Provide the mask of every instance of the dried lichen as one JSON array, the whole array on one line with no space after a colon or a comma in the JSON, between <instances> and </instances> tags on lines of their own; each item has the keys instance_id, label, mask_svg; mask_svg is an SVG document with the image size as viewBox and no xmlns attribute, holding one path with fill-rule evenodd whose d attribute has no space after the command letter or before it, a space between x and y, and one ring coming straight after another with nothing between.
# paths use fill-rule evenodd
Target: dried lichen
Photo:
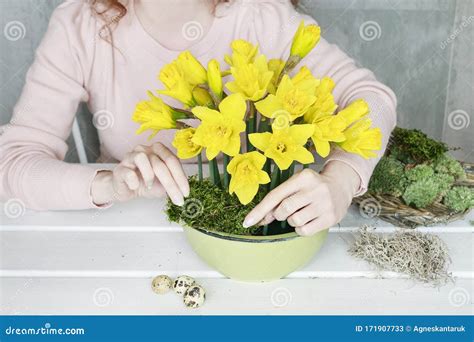
<instances>
[{"instance_id":1,"label":"dried lichen","mask_svg":"<svg viewBox=\"0 0 474 342\"><path fill-rule=\"evenodd\" d=\"M358 237L349 249L351 255L364 260L375 266L380 270L396 272L406 274L411 278L426 283L431 283L435 285L444 284L449 278L448 267L451 262L449 256L447 247L443 241L436 235L401 231L388 235L384 235L368 231L368 227L362 227Z\"/></svg>"}]
</instances>

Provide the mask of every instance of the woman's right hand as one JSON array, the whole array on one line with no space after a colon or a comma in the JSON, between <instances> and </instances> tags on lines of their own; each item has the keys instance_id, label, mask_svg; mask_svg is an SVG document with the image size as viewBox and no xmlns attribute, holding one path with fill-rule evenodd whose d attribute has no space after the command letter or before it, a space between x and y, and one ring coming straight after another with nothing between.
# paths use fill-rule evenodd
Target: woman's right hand
<instances>
[{"instance_id":1,"label":"woman's right hand","mask_svg":"<svg viewBox=\"0 0 474 342\"><path fill-rule=\"evenodd\" d=\"M91 193L93 201L96 205L102 205L117 201L122 202L138 197L153 198L165 196L167 194L173 203L177 205L183 205L185 197L189 196L189 186L187 177L178 158L166 147L160 143L156 143L150 146L140 145L131 152L127 154L120 164L111 171L102 171L97 174L93 181L91 189Z\"/></svg>"}]
</instances>

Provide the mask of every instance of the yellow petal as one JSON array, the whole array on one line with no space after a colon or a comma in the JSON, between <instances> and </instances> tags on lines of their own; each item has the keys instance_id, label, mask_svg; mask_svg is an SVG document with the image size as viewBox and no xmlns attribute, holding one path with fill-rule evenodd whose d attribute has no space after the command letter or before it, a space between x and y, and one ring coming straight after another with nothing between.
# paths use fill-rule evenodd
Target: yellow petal
<instances>
[{"instance_id":1,"label":"yellow petal","mask_svg":"<svg viewBox=\"0 0 474 342\"><path fill-rule=\"evenodd\" d=\"M284 109L280 101L275 95L269 94L266 98L260 101L255 103L256 108L260 114L261 113L264 116L268 118L274 118L275 114L279 112Z\"/></svg>"},{"instance_id":2,"label":"yellow petal","mask_svg":"<svg viewBox=\"0 0 474 342\"><path fill-rule=\"evenodd\" d=\"M218 111L210 109L211 108L200 106L192 108L192 113L199 119L203 121L206 120L212 120L216 118L221 116L221 115Z\"/></svg>"},{"instance_id":3,"label":"yellow petal","mask_svg":"<svg viewBox=\"0 0 474 342\"><path fill-rule=\"evenodd\" d=\"M299 145L304 145L313 134L314 130L314 125L310 124L302 124L300 125L294 125L289 128L289 134L295 143Z\"/></svg>"},{"instance_id":4,"label":"yellow petal","mask_svg":"<svg viewBox=\"0 0 474 342\"><path fill-rule=\"evenodd\" d=\"M224 115L232 117L238 120L243 120L247 109L247 105L244 99L241 95L237 93L238 94L233 94L228 96L221 102L219 106L220 112Z\"/></svg>"},{"instance_id":5,"label":"yellow petal","mask_svg":"<svg viewBox=\"0 0 474 342\"><path fill-rule=\"evenodd\" d=\"M297 147L295 151L293 151L292 155L294 159L295 160L303 164L310 164L314 162L314 157L310 151L303 147Z\"/></svg>"},{"instance_id":6,"label":"yellow petal","mask_svg":"<svg viewBox=\"0 0 474 342\"><path fill-rule=\"evenodd\" d=\"M267 149L269 145L272 135L271 133L267 132L263 133L254 133L249 135L249 140L253 146L254 146L258 149L263 151Z\"/></svg>"},{"instance_id":7,"label":"yellow petal","mask_svg":"<svg viewBox=\"0 0 474 342\"><path fill-rule=\"evenodd\" d=\"M329 142L325 140L321 140L314 137L312 137L312 139L316 149L316 151L321 157L325 158L329 155L330 149L330 144Z\"/></svg>"}]
</instances>

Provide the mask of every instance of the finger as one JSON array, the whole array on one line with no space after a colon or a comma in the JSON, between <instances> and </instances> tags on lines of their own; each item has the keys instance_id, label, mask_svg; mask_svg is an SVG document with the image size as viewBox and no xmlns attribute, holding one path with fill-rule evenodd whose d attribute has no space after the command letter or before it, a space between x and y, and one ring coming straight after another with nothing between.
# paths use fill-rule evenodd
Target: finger
<instances>
[{"instance_id":1,"label":"finger","mask_svg":"<svg viewBox=\"0 0 474 342\"><path fill-rule=\"evenodd\" d=\"M176 182L170 173L166 164L159 158L155 155L151 155L150 160L155 174L161 184L170 198L173 203L180 206L184 204L184 200L183 195Z\"/></svg>"},{"instance_id":2,"label":"finger","mask_svg":"<svg viewBox=\"0 0 474 342\"><path fill-rule=\"evenodd\" d=\"M301 227L307 224L321 215L318 211L319 206L315 203L311 203L311 204L294 213L290 216L287 219L290 226L297 228L297 227Z\"/></svg>"},{"instance_id":3,"label":"finger","mask_svg":"<svg viewBox=\"0 0 474 342\"><path fill-rule=\"evenodd\" d=\"M147 199L160 198L166 196L166 191L162 185L160 183L156 177L155 180L151 188L145 188L143 192L143 193L140 194L140 197L149 198Z\"/></svg>"},{"instance_id":4,"label":"finger","mask_svg":"<svg viewBox=\"0 0 474 342\"><path fill-rule=\"evenodd\" d=\"M124 194L129 191L134 191L138 189L140 184L139 178L135 171L128 168L122 165L118 165L113 171L114 178L113 176L114 189L120 194Z\"/></svg>"},{"instance_id":5,"label":"finger","mask_svg":"<svg viewBox=\"0 0 474 342\"><path fill-rule=\"evenodd\" d=\"M134 158L134 162L135 164L138 168L140 172L144 182L147 188L150 189L153 185L154 180L155 178L155 174L152 167L148 157L144 152L139 152L135 154Z\"/></svg>"},{"instance_id":6,"label":"finger","mask_svg":"<svg viewBox=\"0 0 474 342\"><path fill-rule=\"evenodd\" d=\"M279 205L284 199L295 193L299 191L309 176L309 171L304 170L298 174L293 176L287 181L282 184L270 192L245 218L243 226L248 227L252 226L263 219L267 214L273 211L275 207Z\"/></svg>"},{"instance_id":7,"label":"finger","mask_svg":"<svg viewBox=\"0 0 474 342\"><path fill-rule=\"evenodd\" d=\"M274 221L275 219L275 218L272 212L271 212L265 216L263 220L262 219L258 225L262 226L264 225L268 225Z\"/></svg>"},{"instance_id":8,"label":"finger","mask_svg":"<svg viewBox=\"0 0 474 342\"><path fill-rule=\"evenodd\" d=\"M279 221L284 221L290 216L297 211L305 207L311 203L312 199L309 194L303 192L299 192L295 194L288 197L283 200L273 212L273 216Z\"/></svg>"},{"instance_id":9,"label":"finger","mask_svg":"<svg viewBox=\"0 0 474 342\"><path fill-rule=\"evenodd\" d=\"M304 236L310 236L315 234L320 231L330 228L332 225L336 223L334 218L330 215L323 215L319 217L300 227L295 228L295 230L299 235Z\"/></svg>"},{"instance_id":10,"label":"finger","mask_svg":"<svg viewBox=\"0 0 474 342\"><path fill-rule=\"evenodd\" d=\"M161 144L154 144L152 147L154 153L158 155L162 161L164 161L170 171L172 176L176 182L184 197L188 197L190 190L189 186L188 179L178 158L167 148Z\"/></svg>"}]
</instances>

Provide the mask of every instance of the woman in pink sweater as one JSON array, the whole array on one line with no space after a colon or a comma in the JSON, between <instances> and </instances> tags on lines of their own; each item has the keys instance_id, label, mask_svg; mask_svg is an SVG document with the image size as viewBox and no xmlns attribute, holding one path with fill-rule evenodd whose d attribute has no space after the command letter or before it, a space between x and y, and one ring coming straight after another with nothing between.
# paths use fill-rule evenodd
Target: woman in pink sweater
<instances>
[{"instance_id":1,"label":"woman in pink sweater","mask_svg":"<svg viewBox=\"0 0 474 342\"><path fill-rule=\"evenodd\" d=\"M27 75L26 83L9 125L4 126L0 139L0 193L2 199L19 198L30 208L41 210L84 209L107 205L115 201L126 201L136 197L154 197L168 195L175 204L182 204L189 193L189 186L180 163L174 154L171 144L173 132L160 132L150 143L145 136L135 136L136 125L130 120L135 106L142 99L146 90L160 88L156 73L186 48L205 65L211 59L229 54L231 40L242 38L259 45L261 52L275 58L287 56L293 35L300 21L315 22L310 17L297 13L289 0L232 0L228 2L208 0L157 0L153 1L67 0L54 11L46 34L36 53L36 58ZM244 225L288 219L300 235L312 234L341 221L353 197L364 193L377 159L368 160L336 149L328 158L321 173L307 171L297 174L269 194L246 218ZM328 75L336 81L335 98L340 110L359 97L369 103L373 125L382 129L384 149L396 121L396 97L390 89L376 80L371 71L360 68L336 46L322 40L304 62L318 79ZM65 141L70 134L75 113L80 102L86 102L92 113L103 112L113 116L113 125L99 131L102 162L120 162L113 170L101 170L93 165L68 164L63 161L67 148ZM195 37L189 35L193 25L202 33Z\"/></svg>"}]
</instances>

